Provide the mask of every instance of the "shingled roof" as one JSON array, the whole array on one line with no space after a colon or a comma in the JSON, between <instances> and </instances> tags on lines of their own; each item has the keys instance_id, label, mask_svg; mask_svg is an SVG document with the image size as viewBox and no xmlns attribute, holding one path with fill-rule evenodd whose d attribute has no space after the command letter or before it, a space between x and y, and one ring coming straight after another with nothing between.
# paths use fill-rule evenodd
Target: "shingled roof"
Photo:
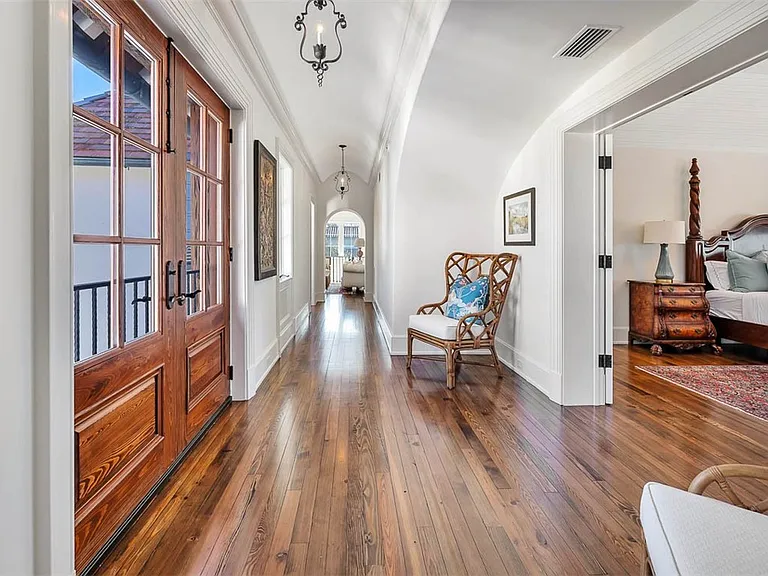
<instances>
[{"instance_id":1,"label":"shingled roof","mask_svg":"<svg viewBox=\"0 0 768 576\"><path fill-rule=\"evenodd\" d=\"M73 129L73 156L82 162L103 163L109 161L111 148L109 136L104 132L87 123L80 121L75 121ZM151 142L151 117L150 112L145 106L126 96L124 106L125 126L131 133L147 142ZM110 91L98 95L92 96L75 103L75 106L92 113L100 118L109 118L110 112ZM126 148L125 154L127 159L142 160L146 158L146 152L131 146Z\"/></svg>"}]
</instances>

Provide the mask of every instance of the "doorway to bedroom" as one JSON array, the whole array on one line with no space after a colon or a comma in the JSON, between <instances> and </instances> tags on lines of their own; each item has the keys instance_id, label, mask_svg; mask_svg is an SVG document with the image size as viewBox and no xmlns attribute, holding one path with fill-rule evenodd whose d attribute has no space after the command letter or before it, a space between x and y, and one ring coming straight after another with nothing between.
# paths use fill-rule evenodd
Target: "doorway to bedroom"
<instances>
[{"instance_id":1,"label":"doorway to bedroom","mask_svg":"<svg viewBox=\"0 0 768 576\"><path fill-rule=\"evenodd\" d=\"M344 293L348 294L361 295L365 293L366 251L366 234L364 222L358 214L350 210L342 210L330 215L325 224L324 245L324 271L325 293L330 294Z\"/></svg>"},{"instance_id":2,"label":"doorway to bedroom","mask_svg":"<svg viewBox=\"0 0 768 576\"><path fill-rule=\"evenodd\" d=\"M763 104L768 98L768 62L764 60L617 127L612 131L610 224L612 240L612 307L609 313L615 378L633 386L662 391L681 402L705 405L712 419L722 423L734 418L761 419L760 426L768 425L768 265L768 194L762 184L768 177L768 115Z\"/></svg>"}]
</instances>

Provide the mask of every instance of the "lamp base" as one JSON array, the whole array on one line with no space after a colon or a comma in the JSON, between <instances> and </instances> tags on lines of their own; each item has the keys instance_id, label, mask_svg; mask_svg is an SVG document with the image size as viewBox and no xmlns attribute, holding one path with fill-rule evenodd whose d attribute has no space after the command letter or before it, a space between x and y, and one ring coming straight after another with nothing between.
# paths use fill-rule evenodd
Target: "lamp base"
<instances>
[{"instance_id":1,"label":"lamp base","mask_svg":"<svg viewBox=\"0 0 768 576\"><path fill-rule=\"evenodd\" d=\"M674 275L669 258L668 251L668 244L662 243L660 246L660 254L657 268L655 273L656 283L665 284L671 284L674 280Z\"/></svg>"}]
</instances>

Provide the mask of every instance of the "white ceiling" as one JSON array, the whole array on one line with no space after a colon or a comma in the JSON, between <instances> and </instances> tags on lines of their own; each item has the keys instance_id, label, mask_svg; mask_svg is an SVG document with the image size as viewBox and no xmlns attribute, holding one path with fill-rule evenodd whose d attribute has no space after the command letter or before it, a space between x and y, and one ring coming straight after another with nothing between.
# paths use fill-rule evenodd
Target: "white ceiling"
<instances>
[{"instance_id":1,"label":"white ceiling","mask_svg":"<svg viewBox=\"0 0 768 576\"><path fill-rule=\"evenodd\" d=\"M753 66L642 116L616 129L614 135L615 146L666 148L693 150L739 150L765 153L768 148L768 60Z\"/></svg>"},{"instance_id":2,"label":"white ceiling","mask_svg":"<svg viewBox=\"0 0 768 576\"><path fill-rule=\"evenodd\" d=\"M547 117L587 79L654 29L692 3L671 1L515 2L454 1L449 9L436 42L420 88L412 126L422 124L415 115L428 116L432 125L440 125L441 136L433 145L449 157L461 146L464 162L457 162L458 156L446 161L442 173L453 172L451 179L497 192L509 167L524 145ZM551 57L585 25L617 25L623 28L585 60L564 60ZM466 165L475 167L472 174L467 174ZM482 181L471 184L469 179L478 179L478 174Z\"/></svg>"},{"instance_id":3,"label":"white ceiling","mask_svg":"<svg viewBox=\"0 0 768 576\"><path fill-rule=\"evenodd\" d=\"M347 169L367 179L379 148L379 142L411 7L412 1L337 0L337 9L346 16L348 27L339 32L343 46L343 55L340 61L330 65L322 88L318 88L315 72L299 58L298 49L302 34L294 29L294 21L305 5L300 1L264 1L235 0L235 5L248 31L262 49L273 77L322 180L339 170L340 156L338 144L347 144ZM329 47L329 57L335 53L335 39L329 29L334 20L325 8L321 19L326 29L325 42ZM308 26L307 49L311 51L317 12L311 4L306 21Z\"/></svg>"}]
</instances>

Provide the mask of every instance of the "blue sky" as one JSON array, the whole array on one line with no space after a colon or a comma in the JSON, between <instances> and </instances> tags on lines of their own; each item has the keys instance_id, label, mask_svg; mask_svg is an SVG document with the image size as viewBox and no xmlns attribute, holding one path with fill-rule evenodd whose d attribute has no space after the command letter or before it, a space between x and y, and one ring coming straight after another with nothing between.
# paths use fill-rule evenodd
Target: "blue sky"
<instances>
[{"instance_id":1,"label":"blue sky","mask_svg":"<svg viewBox=\"0 0 768 576\"><path fill-rule=\"evenodd\" d=\"M73 58L73 102L77 102L91 96L107 92L110 88L110 84L89 69Z\"/></svg>"}]
</instances>

